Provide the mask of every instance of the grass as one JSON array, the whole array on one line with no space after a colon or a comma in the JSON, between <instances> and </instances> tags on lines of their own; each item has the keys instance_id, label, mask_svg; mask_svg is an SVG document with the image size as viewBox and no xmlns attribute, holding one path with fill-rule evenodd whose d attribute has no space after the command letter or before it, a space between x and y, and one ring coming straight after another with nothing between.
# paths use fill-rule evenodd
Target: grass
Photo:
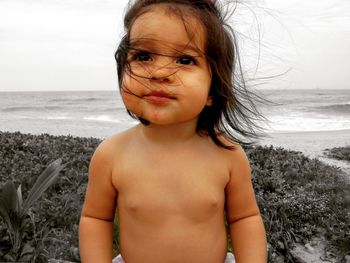
<instances>
[{"instance_id":1,"label":"grass","mask_svg":"<svg viewBox=\"0 0 350 263\"><path fill-rule=\"evenodd\" d=\"M325 153L327 157L350 162L350 146L346 146L344 147L337 147L330 149L326 149L326 153Z\"/></svg>"},{"instance_id":2,"label":"grass","mask_svg":"<svg viewBox=\"0 0 350 263\"><path fill-rule=\"evenodd\" d=\"M293 258L290 252L294 242L307 242L311 237L321 234L326 236L328 241L327 250L337 256L340 262L350 251L350 203L349 182L344 180L340 170L326 165L317 160L308 158L298 152L289 151L279 148L255 146L246 149L251 163L253 180L259 204L266 228L270 246L269 253L269 262L273 262L276 257L281 255L285 258L285 262L293 262ZM34 206L32 211L35 224L34 229L29 223L23 235L21 251L25 251L28 261L37 262L46 262L50 259L58 259L79 262L77 254L78 240L78 224L86 186L88 165L91 157L100 140L93 138L83 138L67 136L53 136L45 134L39 136L17 133L0 132L0 190L7 181L12 181L16 187L22 184L23 200L37 177L51 161L61 158L63 163L68 163L55 184L48 189ZM11 245L6 224L0 220L0 261L6 261ZM116 241L114 246L115 252L119 253L118 236L117 226L114 233Z\"/></svg>"}]
</instances>

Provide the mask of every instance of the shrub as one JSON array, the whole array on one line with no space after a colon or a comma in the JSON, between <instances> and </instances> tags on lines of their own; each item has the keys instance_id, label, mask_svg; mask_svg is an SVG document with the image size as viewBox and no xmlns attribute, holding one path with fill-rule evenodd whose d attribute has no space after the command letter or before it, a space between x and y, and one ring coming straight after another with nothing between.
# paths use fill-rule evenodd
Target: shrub
<instances>
[{"instance_id":1,"label":"shrub","mask_svg":"<svg viewBox=\"0 0 350 263\"><path fill-rule=\"evenodd\" d=\"M326 149L325 155L329 157L329 158L333 158L335 159L349 161L350 163L350 146L347 146L343 147L337 147L329 149Z\"/></svg>"}]
</instances>

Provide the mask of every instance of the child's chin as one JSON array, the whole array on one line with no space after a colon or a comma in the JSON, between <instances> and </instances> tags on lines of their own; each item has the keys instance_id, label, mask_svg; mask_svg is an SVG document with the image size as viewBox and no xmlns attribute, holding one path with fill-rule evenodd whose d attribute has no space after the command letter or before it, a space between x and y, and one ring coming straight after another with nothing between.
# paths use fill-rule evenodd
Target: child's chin
<instances>
[{"instance_id":1,"label":"child's chin","mask_svg":"<svg viewBox=\"0 0 350 263\"><path fill-rule=\"evenodd\" d=\"M150 118L146 120L149 122L149 125L162 126L175 124L174 122L164 119L154 119Z\"/></svg>"}]
</instances>

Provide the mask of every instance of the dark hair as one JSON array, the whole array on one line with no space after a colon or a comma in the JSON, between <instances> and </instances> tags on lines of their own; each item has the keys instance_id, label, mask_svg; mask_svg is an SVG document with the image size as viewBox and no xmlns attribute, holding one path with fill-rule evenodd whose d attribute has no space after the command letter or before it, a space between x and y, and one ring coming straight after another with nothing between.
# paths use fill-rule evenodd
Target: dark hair
<instances>
[{"instance_id":1,"label":"dark hair","mask_svg":"<svg viewBox=\"0 0 350 263\"><path fill-rule=\"evenodd\" d=\"M257 109L254 101L257 99L261 101L261 97L247 90L243 75L234 31L231 26L227 23L227 14L230 14L230 9L226 8L224 13L224 7L219 5L219 2L214 0L137 0L133 2L129 2L129 7L124 18L124 26L126 33L119 45L115 54L117 65L117 70L120 88L122 88L123 79L123 75L128 65L127 57L130 47L129 39L131 27L137 18L151 9L153 5L164 4L178 7L174 13L184 19L182 12L188 12L200 22L206 34L205 54L212 72L212 81L209 93L212 99L212 106L206 106L200 114L197 126L197 133L204 133L210 136L216 145L228 149L232 149L235 147L224 144L218 137L223 136L230 141L239 143L244 145L250 144L252 139L256 139L260 137L262 128L255 122L264 119ZM138 119L145 125L150 123L128 111L131 116Z\"/></svg>"}]
</instances>

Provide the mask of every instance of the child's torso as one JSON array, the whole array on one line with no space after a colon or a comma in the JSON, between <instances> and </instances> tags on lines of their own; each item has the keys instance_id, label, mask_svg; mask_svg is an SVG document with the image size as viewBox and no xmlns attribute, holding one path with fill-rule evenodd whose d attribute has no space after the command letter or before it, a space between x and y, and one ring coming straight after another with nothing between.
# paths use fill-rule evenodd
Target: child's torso
<instances>
[{"instance_id":1,"label":"child's torso","mask_svg":"<svg viewBox=\"0 0 350 263\"><path fill-rule=\"evenodd\" d=\"M229 165L224 151L209 143L207 139L203 139L202 143L175 149L169 148L165 149L148 147L139 147L131 143L127 149L123 149L123 155L117 162L113 170L113 180L118 192L118 205L121 251L126 262L134 263L143 262L200 262L215 263L225 261L227 242L224 221L225 187L229 179Z\"/></svg>"}]
</instances>

